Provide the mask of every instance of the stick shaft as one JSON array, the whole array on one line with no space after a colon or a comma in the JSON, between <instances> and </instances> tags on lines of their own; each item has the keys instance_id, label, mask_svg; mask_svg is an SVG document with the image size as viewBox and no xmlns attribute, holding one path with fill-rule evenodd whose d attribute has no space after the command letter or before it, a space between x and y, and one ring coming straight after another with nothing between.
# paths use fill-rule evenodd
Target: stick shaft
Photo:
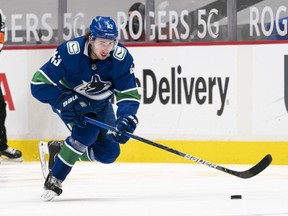
<instances>
[{"instance_id":1,"label":"stick shaft","mask_svg":"<svg viewBox=\"0 0 288 216\"><path fill-rule=\"evenodd\" d=\"M88 117L85 117L86 122L93 124L97 126L116 133L120 133L120 134L139 141L153 146L174 154L175 154L189 160L199 163L226 173L242 178L249 178L254 176L261 172L271 163L272 159L271 155L266 155L260 162L250 169L245 171L240 172L232 170L205 160L189 154L184 153L169 147L163 145L144 138L128 132L122 132L118 131L115 127L108 125L104 123Z\"/></svg>"}]
</instances>

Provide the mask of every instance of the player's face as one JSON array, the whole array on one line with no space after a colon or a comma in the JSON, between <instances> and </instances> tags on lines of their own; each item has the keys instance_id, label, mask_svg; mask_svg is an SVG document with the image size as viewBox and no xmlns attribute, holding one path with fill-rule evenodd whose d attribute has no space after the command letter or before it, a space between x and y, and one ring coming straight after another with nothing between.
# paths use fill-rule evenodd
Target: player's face
<instances>
[{"instance_id":1,"label":"player's face","mask_svg":"<svg viewBox=\"0 0 288 216\"><path fill-rule=\"evenodd\" d=\"M104 39L100 38L96 38L92 43L92 46L93 52L96 58L100 60L104 60L109 56L109 52L113 49L115 42L112 40Z\"/></svg>"}]
</instances>

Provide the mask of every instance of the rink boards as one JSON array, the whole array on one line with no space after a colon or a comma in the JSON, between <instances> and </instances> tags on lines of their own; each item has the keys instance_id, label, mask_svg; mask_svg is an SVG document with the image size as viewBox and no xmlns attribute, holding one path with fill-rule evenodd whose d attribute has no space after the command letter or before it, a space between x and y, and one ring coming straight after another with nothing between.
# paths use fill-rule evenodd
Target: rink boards
<instances>
[{"instance_id":1,"label":"rink boards","mask_svg":"<svg viewBox=\"0 0 288 216\"><path fill-rule=\"evenodd\" d=\"M288 135L287 131L288 117L286 106L288 97L285 78L288 64L285 65L285 55L287 55L288 45L284 43L274 44L227 44L186 44L181 46L176 44L153 46L142 45L128 47L135 60L135 73L141 96L141 107L138 114L140 123L135 133L146 138L216 163L254 163L270 152L273 156L275 164L288 164ZM38 140L63 139L70 134L65 127L52 112L50 107L35 100L30 94L30 81L35 71L54 54L55 47L37 47L28 49L16 47L3 50L0 60L0 79L7 103L7 124L8 137L10 144L22 150L25 161L38 160L37 144ZM171 154L135 141L131 142L123 147L119 161L136 162L190 162Z\"/></svg>"},{"instance_id":2,"label":"rink boards","mask_svg":"<svg viewBox=\"0 0 288 216\"><path fill-rule=\"evenodd\" d=\"M177 150L197 157L217 164L256 164L268 153L272 155L273 159L272 165L288 165L288 160L287 156L288 148L288 142L250 142L214 141L178 141L156 140L156 142ZM190 160L187 160L181 157L138 141L131 140L126 144L121 146L121 152L120 156L117 160L117 162L144 162L167 163L195 163ZM10 141L11 146L17 147L23 151L23 155L24 161L39 161L38 144L38 140L26 140L24 141Z\"/></svg>"}]
</instances>

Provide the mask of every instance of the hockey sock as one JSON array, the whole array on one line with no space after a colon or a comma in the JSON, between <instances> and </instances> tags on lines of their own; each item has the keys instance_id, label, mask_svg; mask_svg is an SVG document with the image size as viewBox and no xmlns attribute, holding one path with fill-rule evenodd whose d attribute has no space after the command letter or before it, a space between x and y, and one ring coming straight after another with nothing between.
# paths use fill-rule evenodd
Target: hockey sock
<instances>
[{"instance_id":1,"label":"hockey sock","mask_svg":"<svg viewBox=\"0 0 288 216\"><path fill-rule=\"evenodd\" d=\"M61 149L55 161L55 163L52 170L52 175L59 179L63 181L69 173L71 170L76 161L83 155L83 152L78 151L71 146L65 143Z\"/></svg>"},{"instance_id":2,"label":"hockey sock","mask_svg":"<svg viewBox=\"0 0 288 216\"><path fill-rule=\"evenodd\" d=\"M83 155L78 159L81 161L93 161L89 158L88 153L88 148L84 153L85 154L81 154Z\"/></svg>"}]
</instances>

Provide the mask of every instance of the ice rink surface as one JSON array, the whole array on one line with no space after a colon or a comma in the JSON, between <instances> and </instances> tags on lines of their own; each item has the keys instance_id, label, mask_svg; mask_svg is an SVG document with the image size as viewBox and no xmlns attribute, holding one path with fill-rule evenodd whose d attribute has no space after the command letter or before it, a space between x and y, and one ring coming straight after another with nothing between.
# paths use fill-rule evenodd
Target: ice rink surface
<instances>
[{"instance_id":1,"label":"ice rink surface","mask_svg":"<svg viewBox=\"0 0 288 216\"><path fill-rule=\"evenodd\" d=\"M260 174L250 179L242 179L199 164L162 164L130 163L116 163L108 165L85 162L77 162L69 176L63 184L63 193L49 202L43 202L40 198L44 181L39 163L33 162L25 162L21 163L11 164L4 163L0 164L0 216L10 215L29 216L46 216L63 215L72 216L76 215L87 216L93 215L102 216L197 216L205 215L218 216L288 216L288 166L281 166L271 165ZM248 169L253 165L224 165L225 167L240 171ZM242 195L242 199L231 200L230 195Z\"/></svg>"}]
</instances>

